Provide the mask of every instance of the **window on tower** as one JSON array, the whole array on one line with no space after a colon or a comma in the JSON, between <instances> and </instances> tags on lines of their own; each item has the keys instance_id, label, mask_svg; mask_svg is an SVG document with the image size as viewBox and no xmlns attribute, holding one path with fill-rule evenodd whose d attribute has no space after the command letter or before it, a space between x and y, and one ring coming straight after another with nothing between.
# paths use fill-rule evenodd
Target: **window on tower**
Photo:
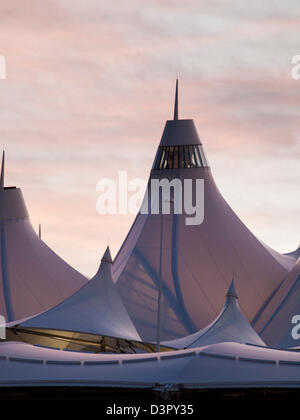
<instances>
[{"instance_id":1,"label":"window on tower","mask_svg":"<svg viewBox=\"0 0 300 420\"><path fill-rule=\"evenodd\" d=\"M183 146L160 146L157 153L156 158L154 162L153 169L157 170L168 169L193 168L209 167L209 166L206 158L204 152L202 145L185 145Z\"/></svg>"}]
</instances>

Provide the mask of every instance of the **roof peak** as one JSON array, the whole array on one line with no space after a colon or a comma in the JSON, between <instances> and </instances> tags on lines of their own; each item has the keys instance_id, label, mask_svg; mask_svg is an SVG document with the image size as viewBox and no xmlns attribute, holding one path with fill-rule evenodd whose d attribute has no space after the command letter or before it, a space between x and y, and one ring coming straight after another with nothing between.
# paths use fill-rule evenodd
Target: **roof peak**
<instances>
[{"instance_id":1,"label":"roof peak","mask_svg":"<svg viewBox=\"0 0 300 420\"><path fill-rule=\"evenodd\" d=\"M226 297L233 297L237 299L238 299L238 296L236 291L234 278L234 274L233 272L233 277L230 285L226 294Z\"/></svg>"},{"instance_id":2,"label":"roof peak","mask_svg":"<svg viewBox=\"0 0 300 420\"><path fill-rule=\"evenodd\" d=\"M109 246L107 246L106 250L101 260L101 262L107 262L112 264L112 259Z\"/></svg>"},{"instance_id":3,"label":"roof peak","mask_svg":"<svg viewBox=\"0 0 300 420\"><path fill-rule=\"evenodd\" d=\"M234 282L234 275L226 295L226 301L223 309L214 321L206 327L195 333L182 338L164 342L163 345L174 347L178 349L187 348L192 348L224 342L232 342L265 346L263 341L255 331L241 310L237 301L238 296L237 295ZM233 296L236 299L232 299Z\"/></svg>"}]
</instances>

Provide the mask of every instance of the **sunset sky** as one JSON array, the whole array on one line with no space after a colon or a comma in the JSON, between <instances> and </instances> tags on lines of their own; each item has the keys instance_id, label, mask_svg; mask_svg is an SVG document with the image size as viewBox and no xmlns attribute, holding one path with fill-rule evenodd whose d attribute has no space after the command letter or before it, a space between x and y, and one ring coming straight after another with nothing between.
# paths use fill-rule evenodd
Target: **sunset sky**
<instances>
[{"instance_id":1,"label":"sunset sky","mask_svg":"<svg viewBox=\"0 0 300 420\"><path fill-rule=\"evenodd\" d=\"M211 0L205 3L194 0L115 0L111 2L100 0L44 0L8 1L0 0L0 54L6 57L7 69L6 80L0 80L0 125L2 144L6 151L6 184L21 187L35 228L41 223L44 241L76 269L89 276L94 274L108 241L114 257L134 220L134 215L99 215L96 211L96 182L102 178L116 178L119 170L127 170L129 178L147 178L166 120L172 118L175 82L178 75L180 86L180 118L194 118L218 187L230 205L256 236L277 250L284 252L294 250L300 241L300 81L291 77L291 58L300 52L300 0L269 0L250 2L235 0Z\"/></svg>"}]
</instances>

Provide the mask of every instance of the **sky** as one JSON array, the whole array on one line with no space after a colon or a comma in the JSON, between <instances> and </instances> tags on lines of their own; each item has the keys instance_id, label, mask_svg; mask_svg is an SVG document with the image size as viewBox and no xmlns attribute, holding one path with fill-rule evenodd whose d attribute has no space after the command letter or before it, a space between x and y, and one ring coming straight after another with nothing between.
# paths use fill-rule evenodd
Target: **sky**
<instances>
[{"instance_id":1,"label":"sky","mask_svg":"<svg viewBox=\"0 0 300 420\"><path fill-rule=\"evenodd\" d=\"M179 77L179 117L194 119L207 154L218 187L229 204L256 236L280 252L293 251L300 242L300 201L299 197L300 163L300 81L292 78L292 57L300 53L300 0L248 2L237 0L212 0L208 2L167 0L116 0L109 2L102 0L29 0L25 2L0 0L0 54L6 59L6 80L0 80L0 134L6 153L6 186L15 185L22 188L34 229L41 223L43 240L66 261L88 277L94 275L107 243L115 257L134 219L134 215L99 215L96 210L96 183L103 178L117 178L119 169L127 171L129 179L138 178L147 179L166 119L172 119L175 79Z\"/></svg>"}]
</instances>

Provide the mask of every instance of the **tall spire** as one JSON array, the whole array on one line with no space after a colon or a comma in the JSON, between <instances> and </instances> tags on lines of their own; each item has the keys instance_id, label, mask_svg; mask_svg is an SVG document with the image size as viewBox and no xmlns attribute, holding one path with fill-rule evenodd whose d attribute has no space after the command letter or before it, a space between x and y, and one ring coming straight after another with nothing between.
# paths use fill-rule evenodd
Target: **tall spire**
<instances>
[{"instance_id":1,"label":"tall spire","mask_svg":"<svg viewBox=\"0 0 300 420\"><path fill-rule=\"evenodd\" d=\"M175 96L174 113L174 118L172 119L177 120L178 120L178 77L176 80L176 87Z\"/></svg>"},{"instance_id":2,"label":"tall spire","mask_svg":"<svg viewBox=\"0 0 300 420\"><path fill-rule=\"evenodd\" d=\"M3 149L2 160L1 172L0 181L0 188L3 189L4 187L4 173L5 157L5 152Z\"/></svg>"}]
</instances>

